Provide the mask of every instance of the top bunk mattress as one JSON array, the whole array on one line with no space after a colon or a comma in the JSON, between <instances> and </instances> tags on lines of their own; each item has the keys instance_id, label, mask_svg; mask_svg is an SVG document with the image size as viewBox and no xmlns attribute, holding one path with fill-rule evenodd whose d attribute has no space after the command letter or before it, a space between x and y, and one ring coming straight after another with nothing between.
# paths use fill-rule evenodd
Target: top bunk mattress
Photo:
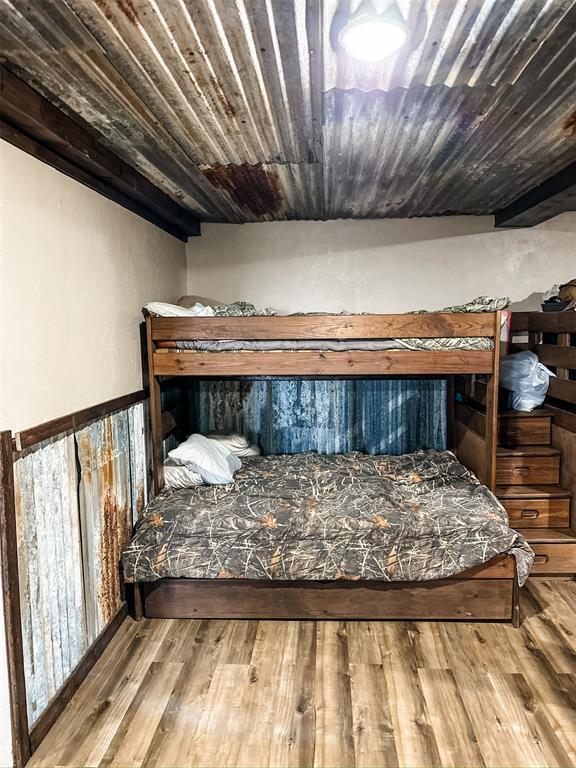
<instances>
[{"instance_id":1,"label":"top bunk mattress","mask_svg":"<svg viewBox=\"0 0 576 768\"><path fill-rule=\"evenodd\" d=\"M147 583L162 578L227 578L297 580L372 579L387 581L413 581L443 579L484 563L501 553L516 556L518 579L523 584L529 573L534 555L522 536L509 527L506 512L493 494L448 451L421 451L401 456L355 454L340 455L299 454L246 458L233 484L164 491L147 506L122 557L125 580Z\"/></svg>"},{"instance_id":2,"label":"top bunk mattress","mask_svg":"<svg viewBox=\"0 0 576 768\"><path fill-rule=\"evenodd\" d=\"M463 350L490 350L494 348L493 340L488 337L452 337L448 338L425 338L366 340L263 340L259 341L241 340L201 341L180 341L164 345L159 342L158 347L170 347L185 350L209 352L234 351L333 351L338 352L404 350L420 351Z\"/></svg>"}]
</instances>

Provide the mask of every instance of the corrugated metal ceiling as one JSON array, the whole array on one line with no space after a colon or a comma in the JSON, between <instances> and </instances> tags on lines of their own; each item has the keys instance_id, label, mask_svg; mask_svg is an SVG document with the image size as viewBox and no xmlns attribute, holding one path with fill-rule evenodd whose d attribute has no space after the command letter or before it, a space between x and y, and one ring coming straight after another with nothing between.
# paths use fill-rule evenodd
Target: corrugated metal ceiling
<instances>
[{"instance_id":1,"label":"corrugated metal ceiling","mask_svg":"<svg viewBox=\"0 0 576 768\"><path fill-rule=\"evenodd\" d=\"M502 207L576 159L576 0L397 0L412 33L408 44L398 56L377 65L354 64L332 45L335 24L358 6L359 0L39 0L1 0L0 43L3 63L69 114L78 117L115 152L204 221L238 221L435 215L446 213L488 213ZM374 0L379 11L389 0Z\"/></svg>"}]
</instances>

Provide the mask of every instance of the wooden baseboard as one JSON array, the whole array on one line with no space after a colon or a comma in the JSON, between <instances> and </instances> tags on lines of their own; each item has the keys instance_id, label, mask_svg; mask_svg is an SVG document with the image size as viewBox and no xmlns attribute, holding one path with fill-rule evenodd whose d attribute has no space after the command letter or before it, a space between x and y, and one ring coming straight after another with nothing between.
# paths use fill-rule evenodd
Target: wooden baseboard
<instances>
[{"instance_id":1,"label":"wooden baseboard","mask_svg":"<svg viewBox=\"0 0 576 768\"><path fill-rule=\"evenodd\" d=\"M102 632L90 647L64 684L30 731L31 754L35 751L43 740L92 668L114 636L127 615L127 604L123 603L115 615L108 623Z\"/></svg>"}]
</instances>

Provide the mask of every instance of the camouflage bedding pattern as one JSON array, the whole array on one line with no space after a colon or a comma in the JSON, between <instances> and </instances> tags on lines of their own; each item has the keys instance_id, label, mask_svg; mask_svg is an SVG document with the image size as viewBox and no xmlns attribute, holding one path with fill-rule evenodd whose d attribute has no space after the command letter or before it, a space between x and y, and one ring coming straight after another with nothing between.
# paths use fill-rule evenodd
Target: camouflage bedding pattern
<instances>
[{"instance_id":1,"label":"camouflage bedding pattern","mask_svg":"<svg viewBox=\"0 0 576 768\"><path fill-rule=\"evenodd\" d=\"M520 584L528 575L534 555L522 537L508 526L506 512L494 496L448 451L420 451L402 456L371 455L356 453L341 455L302 454L246 458L233 484L164 491L146 507L122 559L125 577L129 581L153 581L163 577L332 580L337 579L376 579L390 581L430 580L447 577L488 561L501 552L515 555Z\"/></svg>"}]
</instances>

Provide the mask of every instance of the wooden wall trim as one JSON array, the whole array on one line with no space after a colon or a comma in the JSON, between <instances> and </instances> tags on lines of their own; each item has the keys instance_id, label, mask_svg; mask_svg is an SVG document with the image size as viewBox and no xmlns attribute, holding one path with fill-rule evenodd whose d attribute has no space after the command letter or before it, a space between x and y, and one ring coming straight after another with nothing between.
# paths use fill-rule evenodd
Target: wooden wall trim
<instances>
[{"instance_id":1,"label":"wooden wall trim","mask_svg":"<svg viewBox=\"0 0 576 768\"><path fill-rule=\"evenodd\" d=\"M32 753L36 750L67 705L74 694L102 654L127 616L127 604L123 603L121 607L86 652L63 686L35 724L30 732L30 748Z\"/></svg>"},{"instance_id":2,"label":"wooden wall trim","mask_svg":"<svg viewBox=\"0 0 576 768\"><path fill-rule=\"evenodd\" d=\"M21 623L16 520L12 444L12 437L10 431L0 432L0 552L3 602L7 652L13 755L17 768L24 766L30 757L31 751L27 713L22 630Z\"/></svg>"},{"instance_id":3,"label":"wooden wall trim","mask_svg":"<svg viewBox=\"0 0 576 768\"><path fill-rule=\"evenodd\" d=\"M56 107L4 66L0 66L0 136L15 146L126 208L185 242L189 236L200 235L200 223L192 213L173 200L138 171L108 149L85 128Z\"/></svg>"},{"instance_id":4,"label":"wooden wall trim","mask_svg":"<svg viewBox=\"0 0 576 768\"><path fill-rule=\"evenodd\" d=\"M17 459L18 453L52 437L82 428L92 421L101 418L117 411L123 410L135 404L144 400L148 397L148 390L142 389L88 408L82 409L73 413L44 423L35 427L30 428L16 434L13 443L13 449Z\"/></svg>"}]
</instances>

